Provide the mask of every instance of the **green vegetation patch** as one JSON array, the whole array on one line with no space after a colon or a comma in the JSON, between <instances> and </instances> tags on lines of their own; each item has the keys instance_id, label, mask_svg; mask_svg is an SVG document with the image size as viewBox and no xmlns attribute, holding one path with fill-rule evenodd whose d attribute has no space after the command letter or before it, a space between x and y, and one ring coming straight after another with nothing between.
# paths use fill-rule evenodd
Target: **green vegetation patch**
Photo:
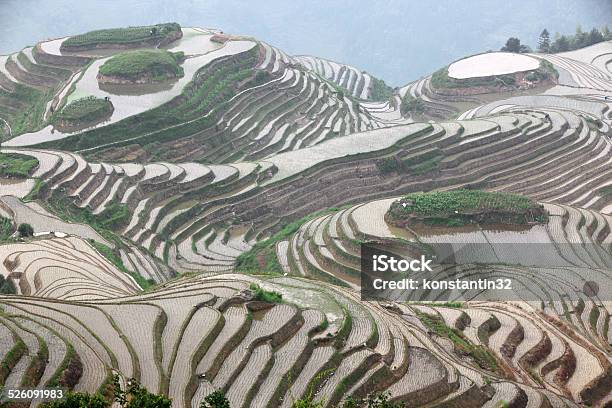
<instances>
[{"instance_id":1,"label":"green vegetation patch","mask_svg":"<svg viewBox=\"0 0 612 408\"><path fill-rule=\"evenodd\" d=\"M427 314L417 311L417 315L423 324L430 330L439 336L446 338L452 341L456 352L469 357L481 368L493 372L497 372L499 368L497 360L485 346L475 345L466 338L462 332L445 324L440 317Z\"/></svg>"},{"instance_id":2,"label":"green vegetation patch","mask_svg":"<svg viewBox=\"0 0 612 408\"><path fill-rule=\"evenodd\" d=\"M0 243L2 243L10 240L12 235L15 231L15 229L10 219L3 217L0 216Z\"/></svg>"},{"instance_id":3,"label":"green vegetation patch","mask_svg":"<svg viewBox=\"0 0 612 408\"><path fill-rule=\"evenodd\" d=\"M251 283L249 288L253 293L255 299L266 302L271 303L282 303L282 296L279 292L273 291L269 291L262 288L256 283Z\"/></svg>"},{"instance_id":4,"label":"green vegetation patch","mask_svg":"<svg viewBox=\"0 0 612 408\"><path fill-rule=\"evenodd\" d=\"M12 137L25 133L38 130L43 127L44 123L43 118L47 102L53 97L53 90L47 90L37 89L18 83L11 92L0 87L0 116L10 124Z\"/></svg>"},{"instance_id":5,"label":"green vegetation patch","mask_svg":"<svg viewBox=\"0 0 612 408\"><path fill-rule=\"evenodd\" d=\"M4 275L0 275L0 294L15 294L17 293L16 288L12 281L5 278Z\"/></svg>"},{"instance_id":6,"label":"green vegetation patch","mask_svg":"<svg viewBox=\"0 0 612 408\"><path fill-rule=\"evenodd\" d=\"M387 174L395 172L400 173L404 173L416 175L421 175L429 172L438 169L440 163L445 156L442 150L436 148L422 154L408 158L402 159L394 157L387 157L380 159L375 162L378 169L382 174Z\"/></svg>"},{"instance_id":7,"label":"green vegetation patch","mask_svg":"<svg viewBox=\"0 0 612 408\"><path fill-rule=\"evenodd\" d=\"M283 269L277 259L275 247L277 243L286 239L299 230L302 225L313 219L330 212L336 212L340 210L339 208L330 208L330 209L317 212L285 225L282 229L266 240L256 243L250 250L239 255L236 261L236 270L244 272L271 272L282 273Z\"/></svg>"},{"instance_id":8,"label":"green vegetation patch","mask_svg":"<svg viewBox=\"0 0 612 408\"><path fill-rule=\"evenodd\" d=\"M387 214L387 218L392 222L400 224L408 222L420 222L430 225L457 226L473 223L492 223L525 224L537 222L543 223L547 221L547 214L542 205L527 197L515 194L461 189L460 190L422 193L412 193L393 203Z\"/></svg>"},{"instance_id":9,"label":"green vegetation patch","mask_svg":"<svg viewBox=\"0 0 612 408\"><path fill-rule=\"evenodd\" d=\"M155 281L151 279L147 279L143 277L139 274L128 270L123 263L119 255L109 247L101 243L92 240L88 242L102 255L110 262L119 270L131 276L138 284L143 290L149 289L151 287L155 285Z\"/></svg>"},{"instance_id":10,"label":"green vegetation patch","mask_svg":"<svg viewBox=\"0 0 612 408\"><path fill-rule=\"evenodd\" d=\"M54 114L53 119L56 122L60 121L75 122L95 122L108 117L113 113L113 106L110 100L99 98L92 96L87 96L73 101Z\"/></svg>"},{"instance_id":11,"label":"green vegetation patch","mask_svg":"<svg viewBox=\"0 0 612 408\"><path fill-rule=\"evenodd\" d=\"M556 69L553 64L546 60L540 60L540 65L538 69L534 71L528 73L525 78L529 81L535 82L542 81L546 80L550 78L558 79L560 73Z\"/></svg>"},{"instance_id":12,"label":"green vegetation patch","mask_svg":"<svg viewBox=\"0 0 612 408\"><path fill-rule=\"evenodd\" d=\"M400 109L403 116L409 113L414 114L421 114L425 112L425 105L423 101L420 97L414 98L408 91L403 98L401 102Z\"/></svg>"},{"instance_id":13,"label":"green vegetation patch","mask_svg":"<svg viewBox=\"0 0 612 408\"><path fill-rule=\"evenodd\" d=\"M165 23L155 25L97 30L68 38L62 43L62 48L94 46L98 44L125 44L133 42L139 42L151 40L151 39L160 40L170 37L181 31L181 26L177 23Z\"/></svg>"},{"instance_id":14,"label":"green vegetation patch","mask_svg":"<svg viewBox=\"0 0 612 408\"><path fill-rule=\"evenodd\" d=\"M145 78L149 81L157 82L172 78L182 77L184 74L183 68L178 65L184 60L184 54L180 52L175 53L163 50L139 50L122 53L114 56L105 62L98 70L101 75L136 81Z\"/></svg>"},{"instance_id":15,"label":"green vegetation patch","mask_svg":"<svg viewBox=\"0 0 612 408\"><path fill-rule=\"evenodd\" d=\"M0 384L4 384L10 373L17 364L22 357L28 353L28 349L24 342L20 339L17 339L15 344L8 352L0 364Z\"/></svg>"},{"instance_id":16,"label":"green vegetation patch","mask_svg":"<svg viewBox=\"0 0 612 408\"><path fill-rule=\"evenodd\" d=\"M4 177L21 178L27 178L38 165L39 164L37 159L31 156L10 153L8 154L0 153L0 178Z\"/></svg>"},{"instance_id":17,"label":"green vegetation patch","mask_svg":"<svg viewBox=\"0 0 612 408\"><path fill-rule=\"evenodd\" d=\"M608 186L606 186L601 188L597 190L597 194L601 195L605 197L612 197L612 185Z\"/></svg>"},{"instance_id":18,"label":"green vegetation patch","mask_svg":"<svg viewBox=\"0 0 612 408\"><path fill-rule=\"evenodd\" d=\"M66 220L71 222L87 224L91 226L103 235L105 231L119 229L124 226L129 222L131 215L128 207L114 200L110 202L100 214L94 214L87 208L82 208L78 207L72 202L70 198L54 192L47 201L51 211Z\"/></svg>"},{"instance_id":19,"label":"green vegetation patch","mask_svg":"<svg viewBox=\"0 0 612 408\"><path fill-rule=\"evenodd\" d=\"M369 99L376 101L385 101L390 99L393 93L393 89L386 84L384 80L373 77L371 77L371 88L370 95Z\"/></svg>"}]
</instances>

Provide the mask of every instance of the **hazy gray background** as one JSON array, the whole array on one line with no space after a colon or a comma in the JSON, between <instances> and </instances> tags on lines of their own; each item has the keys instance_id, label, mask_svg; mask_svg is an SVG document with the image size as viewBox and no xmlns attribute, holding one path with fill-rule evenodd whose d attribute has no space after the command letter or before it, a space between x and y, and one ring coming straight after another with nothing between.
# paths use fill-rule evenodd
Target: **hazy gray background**
<instances>
[{"instance_id":1,"label":"hazy gray background","mask_svg":"<svg viewBox=\"0 0 612 408\"><path fill-rule=\"evenodd\" d=\"M428 73L462 56L501 47L509 36L517 36L525 43L535 46L540 32L545 26L551 32L573 33L578 23L585 30L610 23L612 28L612 0L352 0L207 0L146 1L142 0L0 0L0 54L11 53L42 39L81 33L92 29L175 21L187 26L217 27L231 33L252 35L281 48L291 54L310 54L348 63L382 78L392 85L401 85Z\"/></svg>"}]
</instances>

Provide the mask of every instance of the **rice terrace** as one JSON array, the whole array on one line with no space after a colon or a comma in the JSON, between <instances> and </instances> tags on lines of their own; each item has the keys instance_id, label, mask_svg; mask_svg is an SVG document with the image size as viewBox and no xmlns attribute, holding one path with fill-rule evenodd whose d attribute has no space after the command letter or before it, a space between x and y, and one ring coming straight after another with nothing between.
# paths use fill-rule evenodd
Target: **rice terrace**
<instances>
[{"instance_id":1,"label":"rice terrace","mask_svg":"<svg viewBox=\"0 0 612 408\"><path fill-rule=\"evenodd\" d=\"M262 38L162 21L154 25L103 29L39 42L0 58L0 369L1 407L196 407L269 408L348 407L543 408L612 407L612 33L606 28L555 37L543 31L537 48L530 49L513 37L496 50L449 61L429 74L395 88L359 67L312 55L292 55ZM362 297L361 244L370 243L418 252L442 243L470 250L474 258L448 273L459 279L500 276L513 281L512 298L492 299L477 291L442 291L424 300L408 293L378 301ZM11 398L10 390L64 390L65 401Z\"/></svg>"}]
</instances>

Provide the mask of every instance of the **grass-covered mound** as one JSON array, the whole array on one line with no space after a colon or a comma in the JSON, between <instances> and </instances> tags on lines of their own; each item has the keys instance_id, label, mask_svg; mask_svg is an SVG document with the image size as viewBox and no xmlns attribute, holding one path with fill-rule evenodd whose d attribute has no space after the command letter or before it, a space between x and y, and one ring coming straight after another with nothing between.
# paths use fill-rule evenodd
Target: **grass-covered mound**
<instances>
[{"instance_id":1,"label":"grass-covered mound","mask_svg":"<svg viewBox=\"0 0 612 408\"><path fill-rule=\"evenodd\" d=\"M19 154L8 154L0 153L0 178L27 178L38 165L38 160L33 157Z\"/></svg>"},{"instance_id":2,"label":"grass-covered mound","mask_svg":"<svg viewBox=\"0 0 612 408\"><path fill-rule=\"evenodd\" d=\"M52 120L56 128L62 131L74 131L88 127L108 119L112 114L114 110L113 106L110 100L103 99L92 96L78 99L68 104L54 114Z\"/></svg>"},{"instance_id":3,"label":"grass-covered mound","mask_svg":"<svg viewBox=\"0 0 612 408\"><path fill-rule=\"evenodd\" d=\"M131 27L97 30L88 32L84 34L71 37L65 40L61 45L61 49L65 51L74 51L94 48L113 47L130 48L149 44L151 45L158 44L165 45L181 37L182 33L179 23L165 23L156 25Z\"/></svg>"},{"instance_id":4,"label":"grass-covered mound","mask_svg":"<svg viewBox=\"0 0 612 408\"><path fill-rule=\"evenodd\" d=\"M507 193L489 192L474 190L455 190L440 192L416 193L410 194L393 203L386 215L386 220L394 225L403 226L423 224L427 225L452 227L470 224L509 224L524 225L547 222L547 214L542 205L525 196Z\"/></svg>"},{"instance_id":5,"label":"grass-covered mound","mask_svg":"<svg viewBox=\"0 0 612 408\"><path fill-rule=\"evenodd\" d=\"M174 53L163 50L138 50L119 54L111 58L102 65L99 69L98 81L101 83L150 83L163 81L169 79L182 77L185 73L180 65L184 58L184 54L181 52Z\"/></svg>"}]
</instances>

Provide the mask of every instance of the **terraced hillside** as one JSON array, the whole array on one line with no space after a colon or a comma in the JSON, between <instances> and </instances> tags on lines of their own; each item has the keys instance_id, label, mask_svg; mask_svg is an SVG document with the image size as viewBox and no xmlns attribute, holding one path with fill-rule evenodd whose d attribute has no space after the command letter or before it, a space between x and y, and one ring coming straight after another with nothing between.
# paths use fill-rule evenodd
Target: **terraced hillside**
<instances>
[{"instance_id":1,"label":"terraced hillside","mask_svg":"<svg viewBox=\"0 0 612 408\"><path fill-rule=\"evenodd\" d=\"M454 78L454 65L395 90L357 68L311 56L291 56L266 42L217 30L160 25L143 38L143 27L107 30L43 42L0 60L0 116L4 124L1 153L23 164L19 173L0 171L0 225L10 226L0 239L0 273L15 286L16 295L0 295L0 386L62 386L79 391L102 391L113 373L135 378L150 390L170 396L175 407L197 407L206 394L221 388L233 407L288 407L304 396L334 407L349 396L360 398L382 390L411 407L607 407L612 403L610 266L612 242L612 114L607 83L612 81L612 41L564 54L529 54L530 65L506 68L515 58L495 64L496 54L485 54L484 79ZM361 299L360 244L367 241L427 245L450 241L457 246L473 245L478 259L456 276L512 276L519 286L513 299L490 299L473 292L453 292L432 302L405 295L382 301ZM547 216L528 229L503 226L432 232L389 225L384 218L392 203L408 193L460 189L518 193L544 205ZM179 57L183 76L153 83L99 84L99 67L127 48L165 49ZM57 127L64 108L82 105L77 101L93 101L106 108L100 117L72 115L77 126ZM521 260L495 249L500 242L520 246ZM455 95L438 86L465 79ZM34 236L20 236L18 225L30 224ZM278 292L279 297L258 297L262 290Z\"/></svg>"},{"instance_id":2,"label":"terraced hillside","mask_svg":"<svg viewBox=\"0 0 612 408\"><path fill-rule=\"evenodd\" d=\"M315 384L315 399L324 401L328 406L340 400L345 393L360 395L376 390L388 390L393 398L417 404L467 404L461 406L476 406L502 400L518 406L575 406L568 398L579 397L587 384L600 382L609 364L604 354L577 338L572 337L527 306L478 303L466 308L390 305L362 302L353 292L335 286L292 278L261 279L242 275L225 275L215 278L188 278L170 282L149 294L99 301L95 303L54 301L37 298L0 298L3 309L2 328L16 342L23 340L29 351L17 363L5 383L18 384L32 380L22 374L43 344L48 345L50 357L35 382L45 384L50 379L67 377L65 360L80 360L82 372L74 387L83 391L99 388L112 369L138 379L149 389L169 393L176 406L196 406L201 397L215 388L224 389L233 407L288 406ZM426 325L432 319L442 320L445 326L462 333L462 341L474 348L488 349L487 355L494 364L480 368L482 361L456 355L449 339L429 334ZM281 292L292 303L267 305L252 299L246 290L253 282ZM543 342L553 343L552 351L541 351ZM515 333L525 329L526 338L520 339Z\"/></svg>"},{"instance_id":3,"label":"terraced hillside","mask_svg":"<svg viewBox=\"0 0 612 408\"><path fill-rule=\"evenodd\" d=\"M272 154L317 144L324 140L360 131L385 127L386 119L376 117L349 92L345 92L339 86L348 85L341 80L337 86L333 78L327 79L271 46L239 37L224 36L211 30L183 29L183 38L166 46L172 52L182 52L187 58L183 64L184 76L169 88L140 88L151 93L135 106L130 89L115 86L112 90L100 85L96 79L99 69L109 57L98 58L76 75L58 97L56 103L69 102L83 96L110 98L114 106L114 113L103 126L81 132L63 133L48 126L37 132L19 135L5 144L11 146L36 145L82 151L89 155L125 160L134 157L147 159L153 157L175 161L189 159L214 162L265 157ZM61 45L66 38L38 44L41 53L47 51L55 60L69 63L74 57L61 51ZM360 93L367 94L371 76L360 75ZM357 70L351 69L353 78L350 87L354 88ZM8 126L12 124L11 117L7 117ZM80 54L93 56L84 50ZM110 48L107 53L119 52ZM14 137L23 132L13 132Z\"/></svg>"}]
</instances>

